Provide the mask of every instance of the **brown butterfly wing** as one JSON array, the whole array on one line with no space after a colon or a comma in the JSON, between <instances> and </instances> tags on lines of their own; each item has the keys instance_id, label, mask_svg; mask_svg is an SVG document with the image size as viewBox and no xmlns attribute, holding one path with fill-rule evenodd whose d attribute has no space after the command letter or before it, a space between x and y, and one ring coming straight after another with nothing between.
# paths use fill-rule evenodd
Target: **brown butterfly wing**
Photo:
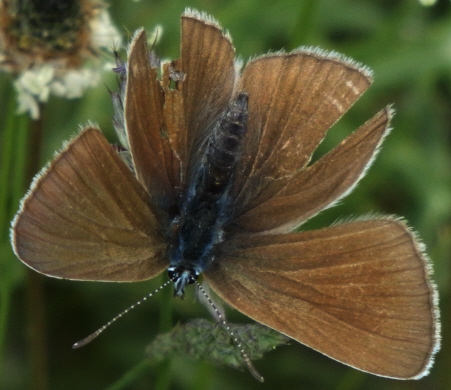
<instances>
[{"instance_id":1,"label":"brown butterfly wing","mask_svg":"<svg viewBox=\"0 0 451 390\"><path fill-rule=\"evenodd\" d=\"M12 226L12 243L17 256L30 267L49 276L81 280L122 281L135 281L148 279L160 273L168 265L162 257L163 245L159 227L149 205L149 196L98 129L87 128L68 144L55 160L38 175L23 201Z\"/></svg>"},{"instance_id":2,"label":"brown butterfly wing","mask_svg":"<svg viewBox=\"0 0 451 390\"><path fill-rule=\"evenodd\" d=\"M151 196L154 203L160 208L167 209L175 200L174 188L176 179L172 167L173 155L168 138L164 133L164 116L163 111L164 99L163 90L157 77L157 69L151 68L147 46L147 40L144 31L139 31L131 43L128 58L126 90L124 112L127 136L134 165L134 169L138 180Z\"/></svg>"},{"instance_id":3,"label":"brown butterfly wing","mask_svg":"<svg viewBox=\"0 0 451 390\"><path fill-rule=\"evenodd\" d=\"M179 135L187 140L186 156L189 156L186 166L187 171L199 160L205 140L215 121L227 106L231 98L236 78L234 58L235 53L229 36L222 31L220 26L209 16L195 12L187 12L182 16L181 35L181 58L174 62L174 68L185 75L184 80L177 85L182 96L183 104L183 121L184 128L179 130Z\"/></svg>"},{"instance_id":4,"label":"brown butterfly wing","mask_svg":"<svg viewBox=\"0 0 451 390\"><path fill-rule=\"evenodd\" d=\"M308 219L337 201L351 191L368 168L385 136L389 132L390 108L383 110L348 137L330 152L310 166L302 170L269 199L259 204L255 205L242 215L235 219L233 228L238 231L270 233L288 233Z\"/></svg>"},{"instance_id":5,"label":"brown butterfly wing","mask_svg":"<svg viewBox=\"0 0 451 390\"><path fill-rule=\"evenodd\" d=\"M157 69L151 69L150 64L145 33L141 31L136 35L130 47L128 60L125 108L125 116L128 138L138 180L147 189L156 205L166 211L176 203L181 190L186 183L189 167L195 164L203 150L202 144L215 120L226 107L231 97L235 81L234 50L229 38L213 20L202 14L192 12L182 15L181 38L181 58L170 65L165 66L162 83L157 78ZM176 82L176 90L170 87L170 70L180 73L182 80Z\"/></svg>"},{"instance_id":6,"label":"brown butterfly wing","mask_svg":"<svg viewBox=\"0 0 451 390\"><path fill-rule=\"evenodd\" d=\"M235 184L236 206L240 212L262 203L276 193L300 170L307 165L313 152L324 137L327 131L352 105L366 90L371 84L371 74L369 70L341 57L325 54L317 50L301 50L286 54L265 55L250 62L245 68L237 90L245 90L249 96L249 120L248 133L242 161L239 171L243 173Z\"/></svg>"},{"instance_id":7,"label":"brown butterfly wing","mask_svg":"<svg viewBox=\"0 0 451 390\"><path fill-rule=\"evenodd\" d=\"M439 344L435 290L428 276L429 264L412 234L402 222L392 219L376 219L349 223L314 231L282 235L246 236L223 244L224 253L205 273L205 279L219 296L233 307L257 321L277 330L310 347L350 366L378 375L396 378L418 378L426 374Z\"/></svg>"}]
</instances>

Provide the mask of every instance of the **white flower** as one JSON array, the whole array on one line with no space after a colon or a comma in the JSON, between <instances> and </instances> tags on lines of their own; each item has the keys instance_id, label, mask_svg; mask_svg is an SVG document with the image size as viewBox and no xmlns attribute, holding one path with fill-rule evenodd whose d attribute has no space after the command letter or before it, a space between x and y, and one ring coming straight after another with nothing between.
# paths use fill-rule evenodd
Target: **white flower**
<instances>
[{"instance_id":1,"label":"white flower","mask_svg":"<svg viewBox=\"0 0 451 390\"><path fill-rule=\"evenodd\" d=\"M47 102L50 91L50 85L54 77L54 67L45 64L39 67L32 68L20 74L14 83L17 92L18 104L19 104L18 111L20 113L29 112L32 119L39 119L39 102Z\"/></svg>"},{"instance_id":2,"label":"white flower","mask_svg":"<svg viewBox=\"0 0 451 390\"><path fill-rule=\"evenodd\" d=\"M79 70L71 70L67 72L60 78L53 80L50 86L51 92L56 95L71 98L77 98L82 96L85 90L98 84L101 79L99 69L83 68Z\"/></svg>"},{"instance_id":3,"label":"white flower","mask_svg":"<svg viewBox=\"0 0 451 390\"><path fill-rule=\"evenodd\" d=\"M122 38L117 29L113 24L110 17L109 13L105 10L101 10L97 17L91 23L92 37L91 41L92 41L93 46L97 47L106 48L111 48L114 44L116 47L120 47L122 43Z\"/></svg>"}]
</instances>

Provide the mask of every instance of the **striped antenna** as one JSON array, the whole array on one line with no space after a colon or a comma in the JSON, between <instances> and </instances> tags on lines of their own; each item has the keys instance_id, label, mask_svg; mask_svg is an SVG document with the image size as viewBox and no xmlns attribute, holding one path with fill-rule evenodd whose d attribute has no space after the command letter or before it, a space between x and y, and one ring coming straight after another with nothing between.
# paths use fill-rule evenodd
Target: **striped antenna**
<instances>
[{"instance_id":1,"label":"striped antenna","mask_svg":"<svg viewBox=\"0 0 451 390\"><path fill-rule=\"evenodd\" d=\"M111 320L96 331L80 341L75 343L73 346L74 349L82 347L86 345L92 341L96 338L107 328L119 319L124 315L160 291L165 287L173 281L169 280L163 284L155 290L144 297L140 300L123 311Z\"/></svg>"},{"instance_id":2,"label":"striped antenna","mask_svg":"<svg viewBox=\"0 0 451 390\"><path fill-rule=\"evenodd\" d=\"M245 351L242 342L238 337L231 329L224 317L213 302L200 283L196 281L196 284L198 288L206 298L216 314L219 320L226 330L230 335L238 348L241 355L246 365L250 372L255 378L261 382L265 381L264 380L263 376L259 373L252 363L248 355Z\"/></svg>"}]
</instances>

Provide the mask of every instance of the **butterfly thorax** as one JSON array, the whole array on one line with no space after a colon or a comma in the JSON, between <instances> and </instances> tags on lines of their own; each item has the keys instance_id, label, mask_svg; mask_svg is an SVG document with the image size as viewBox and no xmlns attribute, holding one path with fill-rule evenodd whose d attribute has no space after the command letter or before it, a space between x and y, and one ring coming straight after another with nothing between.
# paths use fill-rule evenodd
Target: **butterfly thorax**
<instances>
[{"instance_id":1,"label":"butterfly thorax","mask_svg":"<svg viewBox=\"0 0 451 390\"><path fill-rule=\"evenodd\" d=\"M175 282L175 296L183 296L185 286L195 281L200 273L206 269L214 258L212 251L215 245L223 240L223 232L225 224L230 220L230 191L236 169L241 153L242 146L247 127L248 113L248 98L246 93L240 93L238 97L230 103L226 109L220 116L209 135L200 161L193 170L185 197L181 201L179 214L173 220L170 228L171 244L169 250L170 266L168 270L170 277Z\"/></svg>"}]
</instances>

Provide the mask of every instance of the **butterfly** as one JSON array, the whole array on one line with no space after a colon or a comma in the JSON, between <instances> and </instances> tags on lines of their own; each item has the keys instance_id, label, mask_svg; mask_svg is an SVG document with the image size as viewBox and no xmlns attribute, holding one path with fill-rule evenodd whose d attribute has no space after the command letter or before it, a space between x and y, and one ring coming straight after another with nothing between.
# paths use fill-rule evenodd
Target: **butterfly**
<instances>
[{"instance_id":1,"label":"butterfly","mask_svg":"<svg viewBox=\"0 0 451 390\"><path fill-rule=\"evenodd\" d=\"M36 176L12 224L11 240L16 254L26 265L48 276L77 280L130 282L150 279L166 271L174 285L174 295L182 297L186 288L200 277L222 300L245 315L347 365L382 377L418 379L427 374L440 344L436 288L430 278L431 266L422 244L401 218L390 216L357 219L318 230L295 232L296 227L348 194L367 171L390 128L391 108L383 109L324 156L309 165L311 156L329 129L371 85L371 70L341 55L303 47L289 53L272 53L251 59L240 73L231 39L210 16L189 9L181 17L181 55L178 60L164 64L161 73L148 51L145 33L138 30L131 43L126 64L120 67L121 91L112 94L116 112L114 123L124 148L118 153L96 126L87 126Z\"/></svg>"}]
</instances>

